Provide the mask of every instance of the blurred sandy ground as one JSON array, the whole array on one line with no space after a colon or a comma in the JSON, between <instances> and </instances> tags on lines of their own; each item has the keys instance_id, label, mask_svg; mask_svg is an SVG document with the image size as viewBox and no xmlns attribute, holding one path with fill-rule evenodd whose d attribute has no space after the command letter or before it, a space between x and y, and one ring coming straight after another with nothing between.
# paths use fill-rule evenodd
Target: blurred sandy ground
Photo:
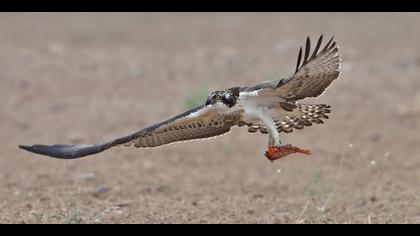
<instances>
[{"instance_id":1,"label":"blurred sandy ground","mask_svg":"<svg viewBox=\"0 0 420 236\"><path fill-rule=\"evenodd\" d=\"M0 13L0 20L0 169L0 222L55 223L211 222L296 223L351 222L370 223L420 223L420 157L418 153L420 106L419 13ZM283 136L283 141L312 149L313 155L309 158L297 156L270 164L263 156L267 141L264 135L249 135L245 129L236 128L228 135L216 139L171 145L158 149L117 149L86 159L71 161L62 161L29 154L17 149L17 144L40 143L93 143L110 140L180 113L186 108L185 99L199 89L206 92L238 85L249 85L286 76L293 72L299 47L304 44L307 35L315 39L323 32L325 38L335 35L343 56L342 77L321 98L305 102L329 103L333 106L332 118L324 124Z\"/></svg>"}]
</instances>

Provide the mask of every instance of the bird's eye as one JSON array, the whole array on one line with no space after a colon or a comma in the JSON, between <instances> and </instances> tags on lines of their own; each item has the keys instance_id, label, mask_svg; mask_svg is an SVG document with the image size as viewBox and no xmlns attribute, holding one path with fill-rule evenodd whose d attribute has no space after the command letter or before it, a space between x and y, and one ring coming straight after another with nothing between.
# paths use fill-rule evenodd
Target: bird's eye
<instances>
[{"instance_id":1,"label":"bird's eye","mask_svg":"<svg viewBox=\"0 0 420 236\"><path fill-rule=\"evenodd\" d=\"M215 97L216 100L220 100L221 98L221 96L217 95Z\"/></svg>"}]
</instances>

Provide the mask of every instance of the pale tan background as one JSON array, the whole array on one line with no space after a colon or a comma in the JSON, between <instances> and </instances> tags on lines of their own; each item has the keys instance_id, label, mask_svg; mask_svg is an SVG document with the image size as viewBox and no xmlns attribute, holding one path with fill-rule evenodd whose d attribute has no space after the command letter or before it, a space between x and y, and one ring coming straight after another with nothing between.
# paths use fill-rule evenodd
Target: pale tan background
<instances>
[{"instance_id":1,"label":"pale tan background","mask_svg":"<svg viewBox=\"0 0 420 236\"><path fill-rule=\"evenodd\" d=\"M420 157L419 153L420 85L420 15L401 13L147 13L140 14L113 13L0 13L0 223L7 223L253 223L385 223L420 223ZM284 142L312 149L313 154L308 158L296 155L272 164L262 156L267 144L266 136L257 134L249 135L245 129L236 128L228 135L216 139L171 145L158 149L115 149L82 160L64 161L31 154L18 149L17 144L44 143L95 143L119 137L184 111L189 102L214 89L222 89L237 85L250 85L288 75L293 71L299 47L308 35L317 38L323 32L326 39L334 34L343 54L342 77L316 102L332 104L331 119L324 124L282 136Z\"/></svg>"}]
</instances>

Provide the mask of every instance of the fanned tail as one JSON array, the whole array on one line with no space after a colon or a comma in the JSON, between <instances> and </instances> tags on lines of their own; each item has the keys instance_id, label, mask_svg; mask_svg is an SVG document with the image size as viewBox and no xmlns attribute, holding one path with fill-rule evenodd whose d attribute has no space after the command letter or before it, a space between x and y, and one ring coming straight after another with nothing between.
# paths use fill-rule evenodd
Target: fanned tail
<instances>
[{"instance_id":1,"label":"fanned tail","mask_svg":"<svg viewBox=\"0 0 420 236\"><path fill-rule=\"evenodd\" d=\"M276 125L279 132L291 133L293 129L297 129L301 130L306 126L311 126L313 123L318 124L322 124L324 123L323 119L329 119L328 115L331 111L331 106L324 104L297 104L297 108L300 113L292 116L287 116L281 120L275 120Z\"/></svg>"}]
</instances>

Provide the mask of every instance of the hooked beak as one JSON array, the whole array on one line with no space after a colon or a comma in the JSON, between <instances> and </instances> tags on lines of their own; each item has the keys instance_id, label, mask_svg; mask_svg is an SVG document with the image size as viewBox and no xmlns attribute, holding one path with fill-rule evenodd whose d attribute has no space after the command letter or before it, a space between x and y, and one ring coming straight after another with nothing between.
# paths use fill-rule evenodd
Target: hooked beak
<instances>
[{"instance_id":1,"label":"hooked beak","mask_svg":"<svg viewBox=\"0 0 420 236\"><path fill-rule=\"evenodd\" d=\"M205 105L207 106L212 104L212 103L211 99L207 99Z\"/></svg>"}]
</instances>

